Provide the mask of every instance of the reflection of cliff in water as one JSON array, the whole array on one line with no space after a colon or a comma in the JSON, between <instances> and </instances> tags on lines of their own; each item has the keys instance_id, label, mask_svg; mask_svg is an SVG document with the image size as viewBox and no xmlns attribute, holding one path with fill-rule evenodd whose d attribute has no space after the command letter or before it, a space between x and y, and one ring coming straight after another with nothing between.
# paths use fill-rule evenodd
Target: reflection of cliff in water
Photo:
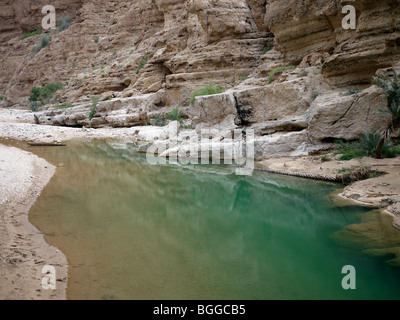
<instances>
[{"instance_id":1,"label":"reflection of cliff in water","mask_svg":"<svg viewBox=\"0 0 400 320\"><path fill-rule=\"evenodd\" d=\"M207 165L185 166L150 166L143 155L138 154L135 146L115 143L96 142L88 149L76 150L76 156L80 158L83 166L92 171L89 188L112 186L105 196L97 201L104 201L108 198L115 199L121 198L121 205L130 208L134 211L138 208L146 208L145 220L136 222L148 229L157 228L156 224L160 213L173 216L172 222L177 226L182 226L187 236L193 238L201 230L207 230L221 234L221 242L211 247L219 252L218 256L223 257L229 240L249 237L253 231L245 229L250 221L260 226L258 237L265 243L264 238L273 236L282 239L282 243L287 243L287 239L297 239L302 242L305 248L313 242L318 234L330 233L335 228L339 229L345 225L354 222L354 217L349 215L349 210L358 213L369 211L364 208L332 208L326 203L320 200L337 185L257 172L251 177L235 176L233 167ZM283 252L292 250L298 246L282 245L279 250ZM112 166L113 161L117 161L120 166ZM222 230L229 230L229 233L221 233ZM296 254L288 251L287 255ZM79 171L86 169L74 168ZM328 215L322 213L330 211Z\"/></svg>"},{"instance_id":2,"label":"reflection of cliff in water","mask_svg":"<svg viewBox=\"0 0 400 320\"><path fill-rule=\"evenodd\" d=\"M400 267L400 232L393 227L393 219L390 215L381 214L378 212L372 212L360 216L361 223L348 225L344 230L336 232L331 238L343 246L357 247L356 248L369 255L381 257L391 265Z\"/></svg>"},{"instance_id":3,"label":"reflection of cliff in water","mask_svg":"<svg viewBox=\"0 0 400 320\"><path fill-rule=\"evenodd\" d=\"M369 271L375 260L360 261L359 251L350 249L344 252L329 237L332 233L358 221L355 215L369 211L363 208L335 208L323 198L338 187L333 184L257 172L250 177L235 175L233 167L208 165L187 166L149 165L143 155L137 154L137 145L95 141L87 144L70 143L67 149L38 149L38 154L55 164L63 163L33 209L31 214L32 220L47 235L47 240L64 251L70 264L71 280L68 285L70 298L98 298L112 296L117 298L162 299L203 299L344 298L347 294L339 287L342 265L355 264L360 278L370 279ZM396 278L379 271L382 282L371 284L376 290L365 292L357 291L357 299L381 296L381 284L390 280L393 284L386 296L394 297Z\"/></svg>"},{"instance_id":4,"label":"reflection of cliff in water","mask_svg":"<svg viewBox=\"0 0 400 320\"><path fill-rule=\"evenodd\" d=\"M171 180L171 176L160 174L163 170L163 166L153 166L148 164L144 155L137 153L135 146L122 143L110 143L98 142L92 148L98 152L103 151L109 157L130 163L126 171L134 181L136 176L142 188L148 188L154 180L163 190L162 194L168 193L168 199L175 198L177 202L182 195L180 191L190 189L195 193L197 202L193 205L206 212L212 208L218 207L223 210L230 210L238 213L248 211L253 204L264 209L256 215L261 221L272 217L268 212L272 212L275 206L281 207L288 215L288 219L281 227L301 230L304 225L310 226L320 219L328 219L330 223L334 223L336 214L343 218L350 211L361 213L370 210L362 207L330 208L334 213L329 216L320 214L321 210L325 210L330 203L324 203L323 206L316 204L321 201L315 201L319 194L322 199L330 191L340 186L336 184L259 172L255 172L252 177L236 176L234 167L226 165L191 165L183 166L179 165L165 166L169 170L180 172L179 179ZM292 214L294 208L303 208L302 215ZM142 176L137 176L138 170L150 178L143 181ZM164 201L157 198L160 193L154 192L152 196L159 201ZM221 192L229 197L220 197ZM193 180L199 183L192 184ZM261 192L255 192L258 188Z\"/></svg>"}]
</instances>

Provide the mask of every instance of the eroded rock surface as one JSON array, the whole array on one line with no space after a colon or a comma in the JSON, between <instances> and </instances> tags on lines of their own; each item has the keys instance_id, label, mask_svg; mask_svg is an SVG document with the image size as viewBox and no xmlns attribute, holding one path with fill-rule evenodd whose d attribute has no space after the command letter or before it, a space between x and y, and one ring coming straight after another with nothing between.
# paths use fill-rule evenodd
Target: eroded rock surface
<instances>
[{"instance_id":1,"label":"eroded rock surface","mask_svg":"<svg viewBox=\"0 0 400 320\"><path fill-rule=\"evenodd\" d=\"M389 68L400 63L400 34L397 27L400 23L400 1L396 0L346 2L340 0L304 1L264 0L214 1L208 0L140 1L115 0L111 1L97 0L86 2L80 0L54 1L58 16L71 15L72 25L61 33L53 33L53 40L36 55L32 55L32 47L39 42L40 35L21 40L22 34L40 27L44 2L40 0L26 2L18 1L4 1L0 6L0 38L3 44L0 50L0 106L29 106L28 98L33 86L40 87L49 83L61 82L64 87L54 98L61 104L72 103L73 108L59 110L49 104L37 116L38 123L64 126L107 127L128 127L148 124L176 107L184 111L185 124L191 124L198 129L212 127L231 130L238 128L255 130L261 156L275 154L274 140L278 141L287 154L310 152L318 145L338 139L355 140L366 130L385 128L388 118L375 114L375 110L384 108L386 102L381 90L373 84L373 77L380 69L387 73ZM347 4L355 5L357 12L357 30L343 30L342 25L342 7ZM191 95L197 89L210 83L222 86L222 94L196 98L194 105L190 104ZM91 117L91 100L94 96L102 100ZM350 88L359 88L360 92L349 96L345 92Z\"/></svg>"}]
</instances>

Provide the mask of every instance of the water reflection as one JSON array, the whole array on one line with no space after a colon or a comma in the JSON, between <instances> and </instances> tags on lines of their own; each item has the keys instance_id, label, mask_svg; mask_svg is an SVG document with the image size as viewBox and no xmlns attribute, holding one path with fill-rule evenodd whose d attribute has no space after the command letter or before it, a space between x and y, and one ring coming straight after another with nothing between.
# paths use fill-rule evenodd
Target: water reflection
<instances>
[{"instance_id":1,"label":"water reflection","mask_svg":"<svg viewBox=\"0 0 400 320\"><path fill-rule=\"evenodd\" d=\"M340 246L331 239L331 234L359 221L357 216L370 210L359 208L335 208L324 198L338 186L331 184L255 172L252 177L235 176L234 168L219 166L150 166L138 152L135 145L95 141L90 144L71 145L66 149L39 149L41 155L55 164L64 163L31 212L31 220L47 235L47 240L65 252L69 260L71 277L68 287L68 297L74 299L334 299L400 298L398 288L400 275L379 261L363 254L352 246ZM341 289L341 267L348 264L356 266L361 288L352 292ZM375 270L381 282L370 279L370 270Z\"/></svg>"}]
</instances>

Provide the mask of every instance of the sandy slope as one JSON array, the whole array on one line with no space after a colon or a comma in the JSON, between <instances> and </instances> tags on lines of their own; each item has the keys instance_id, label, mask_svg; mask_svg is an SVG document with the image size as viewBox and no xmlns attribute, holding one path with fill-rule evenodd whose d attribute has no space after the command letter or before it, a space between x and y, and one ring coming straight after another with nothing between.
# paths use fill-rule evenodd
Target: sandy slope
<instances>
[{"instance_id":1,"label":"sandy slope","mask_svg":"<svg viewBox=\"0 0 400 320\"><path fill-rule=\"evenodd\" d=\"M21 150L0 145L0 299L24 300L31 299L66 299L67 261L63 253L45 242L43 236L28 220L28 214L30 209L55 172L55 167L45 161L30 153ZM56 267L56 290L43 290L42 285L42 269L46 264Z\"/></svg>"}]
</instances>

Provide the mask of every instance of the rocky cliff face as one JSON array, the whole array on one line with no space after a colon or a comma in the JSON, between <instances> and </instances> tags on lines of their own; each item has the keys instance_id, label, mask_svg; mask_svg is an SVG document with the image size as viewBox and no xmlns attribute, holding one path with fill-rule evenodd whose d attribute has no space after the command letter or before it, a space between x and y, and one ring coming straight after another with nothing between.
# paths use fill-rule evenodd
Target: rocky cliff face
<instances>
[{"instance_id":1,"label":"rocky cliff face","mask_svg":"<svg viewBox=\"0 0 400 320\"><path fill-rule=\"evenodd\" d=\"M312 0L300 1L293 0L289 1L272 0L267 3L265 20L269 25L276 38L279 49L284 52L285 58L293 63L298 63L308 54L318 52L324 53L323 73L334 86L344 86L358 84L370 84L371 77L378 68L391 66L395 61L399 61L400 55L400 0L391 0L375 1L371 0L349 1L316 1ZM342 8L348 4L353 5L357 13L356 30L343 30L342 25L342 19L346 16L342 12Z\"/></svg>"},{"instance_id":2,"label":"rocky cliff face","mask_svg":"<svg viewBox=\"0 0 400 320\"><path fill-rule=\"evenodd\" d=\"M39 115L40 122L49 124L99 127L140 125L176 106L185 109L185 114L195 126L251 127L256 130L261 147L285 140L285 134L296 137L288 150L297 150L300 144L305 151L309 146L339 138L356 139L364 129L385 127L386 117L374 115L373 111L384 106L385 98L377 88L372 85L372 77L380 69L386 69L400 62L400 0L362 0L358 1L328 0L317 1L255 0L171 0L55 1L54 5L59 16L69 13L73 20L70 28L54 36L50 44L31 59L33 45L39 41L39 36L20 40L21 35L40 26L44 1L25 1L19 0L0 3L0 37L2 44L0 51L0 94L4 95L3 106L26 105L32 87L54 82L63 82L64 90L56 94L59 101L72 103L77 107L67 110L49 110ZM194 106L189 106L190 94L196 89L211 82L223 87L225 92L220 95L197 98ZM355 5L357 12L357 30L342 29L342 7L347 4ZM102 98L94 119L89 119L90 100L94 95ZM294 65L295 69L278 72L267 82L268 73L276 67ZM348 96L341 95L350 86L366 89L359 94Z\"/></svg>"},{"instance_id":3,"label":"rocky cliff face","mask_svg":"<svg viewBox=\"0 0 400 320\"><path fill-rule=\"evenodd\" d=\"M31 1L15 0L5 0L0 3L0 39L1 43L0 52L0 94L6 96L12 105L19 103L27 96L29 96L30 90L34 82L40 83L42 79L34 77L38 74L33 75L29 78L24 75L24 71L30 64L28 59L32 52L33 45L38 41L38 37L26 39L25 41L19 40L23 34L41 28L41 23L43 18L42 9L49 2L44 0ZM82 0L67 0L68 1L55 0L54 4L60 17L68 14L78 22L78 14L83 2Z\"/></svg>"},{"instance_id":4,"label":"rocky cliff face","mask_svg":"<svg viewBox=\"0 0 400 320\"><path fill-rule=\"evenodd\" d=\"M69 29L54 37L50 45L29 61L31 49L38 37L21 40L17 37L12 37L2 49L3 58L1 62L2 80L0 91L7 92L6 96L11 104L19 103L21 97L27 94L33 85L40 85L58 79L67 84L65 97L74 101L85 96L112 92L116 95L127 97L139 93L155 92L163 88L167 89L168 104L188 102L191 90L201 84L210 82L228 84L242 76L247 75L258 66L263 47L273 41L271 35L264 30L261 16L256 19L247 1L122 1L108 1L96 0L79 7L77 1L74 2L78 17ZM19 19L16 12L10 9L8 13L2 10L3 14L14 15L15 24L14 35L21 36L23 30L34 29L33 22L21 27L24 18ZM40 25L41 17L34 14L28 21L38 21L36 26ZM36 6L24 14L27 15L41 7L39 0ZM137 72L142 60L148 61L145 67ZM17 62L10 66L16 55L20 57ZM26 89L22 94L21 85ZM260 5L254 4L256 10Z\"/></svg>"}]
</instances>

